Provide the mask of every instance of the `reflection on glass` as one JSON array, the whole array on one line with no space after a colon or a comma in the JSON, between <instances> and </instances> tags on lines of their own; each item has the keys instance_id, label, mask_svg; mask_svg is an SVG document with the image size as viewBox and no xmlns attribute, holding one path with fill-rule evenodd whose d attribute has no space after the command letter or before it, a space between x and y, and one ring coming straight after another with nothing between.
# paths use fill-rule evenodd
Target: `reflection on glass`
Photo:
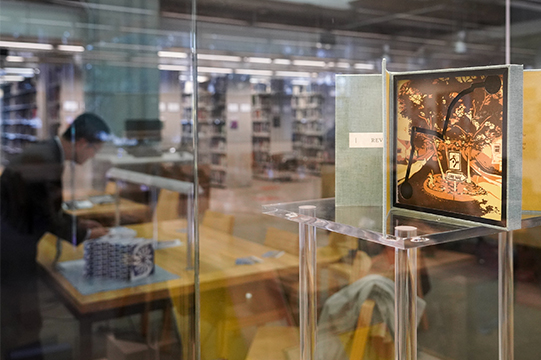
<instances>
[{"instance_id":1,"label":"reflection on glass","mask_svg":"<svg viewBox=\"0 0 541 360\"><path fill-rule=\"evenodd\" d=\"M107 121L113 137L100 149L88 146L90 160L81 165L64 165L64 194L56 193L57 204L33 200L41 210L61 210L75 232L84 232L80 224L97 222L109 230L110 239L97 241L119 251L146 240L122 240L117 236L158 241L154 253L154 274L135 280L122 280L122 288L100 288L89 294L71 283L64 267L85 259L85 244L73 247L70 233L59 239L48 233L27 243L18 242L15 251L38 255L29 262L40 275L32 280L15 282L15 289L40 296L25 296L20 304L8 303L23 307L32 336L9 333L18 322L2 309L2 340L19 349L41 348L50 359L111 359L134 356L156 359L194 359L200 347L202 359L297 359L300 353L299 320L299 224L260 213L262 204L302 201L334 197L334 155L342 141L335 138L335 74L378 74L383 57L390 71L408 71L504 63L505 59L505 8L503 3L434 1L398 2L265 1L265 5L247 1L233 3L197 2L197 18L192 18L192 2L91 0L83 2L1 1L0 42L1 133L3 173L12 173L9 162L35 143L63 133L80 113L93 112ZM326 230L317 230L318 353L324 358L392 359L394 355L394 326L391 306L394 280L394 254L385 241L396 242L392 234L379 244L375 233L382 225L379 208L346 210L337 216L348 221L328 221ZM487 233L473 232L464 240L458 224L438 224L415 219L423 235L442 225L446 234L418 244L419 296L427 303L418 328L419 355L434 359L497 358L497 241ZM515 233L516 305L517 358L538 359L538 307L537 230L531 229ZM513 63L537 68L537 3L512 0L513 24L511 56ZM190 194L105 176L111 168L193 184L195 175L199 178L198 213L193 215ZM129 252L115 262L106 261L108 276L114 263L124 270L137 264L148 270L148 255ZM197 19L197 65L192 79L191 28ZM30 171L30 180L61 175L61 166L54 171ZM77 284L113 279L83 277L84 267L77 269ZM144 283L161 269L175 276L152 283ZM195 316L196 271L199 279L201 315ZM189 269L190 253L200 250L200 268ZM190 249L189 237L196 230L200 233L200 249ZM2 270L12 264L2 236ZM1 197L21 197L2 184ZM200 326L200 344L193 343L196 320ZM194 128L198 128L199 145L193 146ZM195 216L201 217L200 228L192 229ZM195 174L193 160L195 151L200 158ZM536 134L535 120L525 135ZM35 218L31 231L37 231L41 219ZM536 194L535 180L528 188ZM535 211L535 196L528 197ZM364 231L348 232L357 226ZM26 344L32 338L41 343Z\"/></svg>"},{"instance_id":2,"label":"reflection on glass","mask_svg":"<svg viewBox=\"0 0 541 360\"><path fill-rule=\"evenodd\" d=\"M34 351L41 351L41 341L39 334L43 325L39 303L37 252L37 245L41 238L49 233L72 242L74 246L86 240L93 240L108 234L108 230L98 222L90 219L77 219L76 226L72 226L72 218L67 212L92 207L92 203L83 201L69 203L64 213L62 209L62 180L65 160L81 166L94 157L110 135L110 128L102 118L92 113L85 113L78 116L70 125L63 134L42 142L34 142L23 148L11 157L1 176L2 195L1 200L1 257L2 349L6 354L13 354L26 348Z\"/></svg>"}]
</instances>

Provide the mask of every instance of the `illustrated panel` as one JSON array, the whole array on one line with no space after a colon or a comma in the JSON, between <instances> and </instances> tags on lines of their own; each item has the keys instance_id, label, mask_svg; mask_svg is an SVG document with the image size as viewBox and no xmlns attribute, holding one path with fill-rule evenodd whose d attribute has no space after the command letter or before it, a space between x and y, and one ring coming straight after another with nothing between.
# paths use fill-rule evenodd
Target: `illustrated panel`
<instances>
[{"instance_id":1,"label":"illustrated panel","mask_svg":"<svg viewBox=\"0 0 541 360\"><path fill-rule=\"evenodd\" d=\"M394 145L392 150L393 160L393 202L394 206L452 216L499 226L506 226L507 172L507 96L508 68L483 69L397 75L393 77L394 91Z\"/></svg>"}]
</instances>

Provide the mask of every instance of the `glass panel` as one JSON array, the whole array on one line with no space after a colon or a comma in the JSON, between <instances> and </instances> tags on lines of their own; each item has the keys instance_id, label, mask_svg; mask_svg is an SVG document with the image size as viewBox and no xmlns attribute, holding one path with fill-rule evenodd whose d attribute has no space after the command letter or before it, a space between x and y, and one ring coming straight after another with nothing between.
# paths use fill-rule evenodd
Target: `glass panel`
<instances>
[{"instance_id":1,"label":"glass panel","mask_svg":"<svg viewBox=\"0 0 541 360\"><path fill-rule=\"evenodd\" d=\"M536 148L537 125L539 121L537 112L540 102L538 87L539 69L539 53L537 44L539 37L536 25L541 18L540 9L537 4L529 2L511 1L510 54L512 63L524 64L527 71L524 76L524 114L523 181L523 209L532 210L539 210L538 191L534 185L537 181L538 173L536 165L539 159L538 152ZM532 326L532 322L541 316L539 305L540 287L539 254L539 227L531 229L520 230L513 233L514 253L514 321L515 341L514 348L515 358L533 359L539 347L536 341L538 331L536 326Z\"/></svg>"},{"instance_id":2,"label":"glass panel","mask_svg":"<svg viewBox=\"0 0 541 360\"><path fill-rule=\"evenodd\" d=\"M481 1L326 1L318 0L209 2L104 0L47 2L1 0L0 29L2 137L2 352L39 347L51 358L121 358L131 352L151 353L150 358L198 358L199 348L203 359L291 359L300 356L298 223L262 214L261 204L314 201L335 196L335 158L342 140L335 122L337 92L335 75L380 74L383 58L388 70L396 72L505 63L507 50L513 63L537 69L537 5L530 1L512 1L511 45L506 44L505 4ZM429 239L418 252L419 286L425 302L418 333L420 355L435 358L495 358L498 350L495 320L497 314L497 240L488 233L464 230L457 222L436 230L419 226L419 235ZM394 287L394 250L388 246L394 234L388 229L380 244L381 211L365 211L363 224L356 223L360 204L352 204L339 216L332 214L317 231L317 292L317 301L320 338L334 324L329 318L336 292L349 297L344 306L360 304L352 313L338 318L351 320L328 344L324 358L357 356L381 360L394 357L392 321L376 319L382 303L351 301L354 285L371 280L366 274L380 274L381 286ZM138 236L158 241L156 264L180 278L83 295L53 263L58 247L55 235L48 235L35 246L53 219L58 219L61 200L66 203L63 218L60 262L84 258L84 248L70 232L84 235L85 219L95 220L107 228L118 224L138 231ZM536 306L535 228L515 233L517 280L516 307L517 357L533 359L537 351L535 326ZM68 133L64 156L92 157L83 164L59 166L34 167L48 152L30 149L38 141L61 135L76 117L87 111L103 117L113 136L102 147L79 142L76 134ZM164 186L163 178L197 184L198 214L190 215L190 195L181 188ZM538 206L523 214L527 226L539 225ZM120 178L106 175L112 167L137 173L137 177ZM198 66L195 79L190 69L193 41L197 40ZM356 174L350 178L351 200L364 181ZM16 168L23 150L30 169L22 174ZM27 195L22 189L46 182L46 189ZM364 157L355 152L350 168L358 168ZM188 234L193 230L199 241L190 249ZM194 250L194 269L189 271L189 250ZM352 237L337 236L338 226ZM193 4L197 4L197 18L192 17ZM199 140L194 143L194 128L198 129ZM426 247L450 239L454 242ZM423 216L420 224L434 220ZM193 166L194 151L199 161Z\"/></svg>"},{"instance_id":3,"label":"glass panel","mask_svg":"<svg viewBox=\"0 0 541 360\"><path fill-rule=\"evenodd\" d=\"M268 1L264 5L247 1L234 3L211 3L200 1L198 5L198 29L199 75L208 81L201 84L199 108L215 109L214 124L207 126L211 185L208 210L234 216L233 228L222 227L222 232L231 232L236 240L254 244L250 251L229 241L231 250L205 249L204 233L219 220L204 222L210 212L204 215L201 228L202 260L211 258L218 274L231 274L220 293L206 291L202 282L202 358L253 359L299 359L301 343L310 343L305 337L298 338L299 329L306 319L299 319L299 298L309 295L317 297L319 328L316 351L321 359L349 357L383 359L394 357L392 317L376 320L382 304L357 301L353 292L359 278L370 281L368 274L382 275L380 284L394 290L394 249L380 245L393 242L393 229L382 230L382 196L371 193L377 202L351 203L341 209L328 210L333 197L344 169L351 173L343 201L355 201L368 180L384 175L366 165L368 153L348 148L348 132L382 132L364 125L363 120L377 114L360 107L371 100L344 97L343 103L359 110L351 113L350 128L336 123L341 110L337 75L381 74L381 59L386 58L388 70L393 72L505 63L505 6L483 2L392 2ZM482 297L472 296L469 287L458 285L456 297L472 297L460 307L447 304L445 289L457 268L467 275L478 270L475 256L463 249L447 250L443 244L419 251L419 257L435 261L419 283L430 282L438 291L424 289L427 321L423 320L418 339L422 356L438 358L484 357L498 352L498 343L480 334L480 341L471 341L465 336L452 343L445 342L449 329L478 334L480 327L465 322L453 327L438 316L439 309L445 308L450 316L446 320L472 318L488 297L492 302L483 315L497 317L497 292ZM298 278L299 207L303 205L316 205L319 220L302 223L317 226L317 291L302 294ZM494 230L477 229L471 232L462 223L442 224L436 217L416 219L420 237L430 233L428 244L474 236L488 236ZM352 155L341 174L335 171L335 155ZM261 204L282 203L272 217L261 214ZM241 265L219 269L216 262L230 257ZM267 249L285 252L279 259L262 257ZM493 283L498 274L492 267L490 276L480 278L479 284ZM333 326L339 336L323 340ZM200 151L202 163L207 152L202 137ZM372 92L378 94L384 90L373 87ZM246 152L250 147L252 155L247 161ZM336 303L341 294L343 309ZM352 333L358 323L363 330ZM363 336L367 329L376 336ZM224 339L219 336L221 330L228 334ZM341 231L351 237L327 230ZM477 240L460 240L468 244ZM220 310L210 304L221 304Z\"/></svg>"},{"instance_id":4,"label":"glass panel","mask_svg":"<svg viewBox=\"0 0 541 360\"><path fill-rule=\"evenodd\" d=\"M159 1L96 0L81 2L61 2L1 1L1 36L2 176L1 271L2 359L194 359L195 309L195 280L193 228L194 218L194 183L193 148L182 141L182 126L191 118L190 105L192 94L189 56L190 20L162 24ZM190 12L192 4L182 5Z\"/></svg>"}]
</instances>

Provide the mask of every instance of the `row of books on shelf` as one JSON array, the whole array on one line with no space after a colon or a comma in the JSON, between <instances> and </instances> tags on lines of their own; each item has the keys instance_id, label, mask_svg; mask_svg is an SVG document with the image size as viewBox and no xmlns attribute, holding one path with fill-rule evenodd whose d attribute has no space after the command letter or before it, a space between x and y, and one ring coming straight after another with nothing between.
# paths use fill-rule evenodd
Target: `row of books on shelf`
<instances>
[{"instance_id":1,"label":"row of books on shelf","mask_svg":"<svg viewBox=\"0 0 541 360\"><path fill-rule=\"evenodd\" d=\"M317 120L321 118L322 116L322 112L320 108L315 108L311 109L293 109L293 116L295 120L304 120L302 119L311 120Z\"/></svg>"},{"instance_id":2,"label":"row of books on shelf","mask_svg":"<svg viewBox=\"0 0 541 360\"><path fill-rule=\"evenodd\" d=\"M226 167L227 165L227 156L224 154L211 153L211 165L215 165L223 167Z\"/></svg>"},{"instance_id":3,"label":"row of books on shelf","mask_svg":"<svg viewBox=\"0 0 541 360\"><path fill-rule=\"evenodd\" d=\"M31 126L15 125L11 125L7 126L2 126L2 130L1 133L5 136L11 135L22 136L37 136L38 132L36 127Z\"/></svg>"},{"instance_id":4,"label":"row of books on shelf","mask_svg":"<svg viewBox=\"0 0 541 360\"><path fill-rule=\"evenodd\" d=\"M23 140L32 141L37 141L37 137L35 133L22 133L6 132L2 132L2 139L15 140L19 139Z\"/></svg>"},{"instance_id":5,"label":"row of books on shelf","mask_svg":"<svg viewBox=\"0 0 541 360\"><path fill-rule=\"evenodd\" d=\"M313 154L309 155L308 155L301 153L300 154L297 150L293 150L298 159L305 163L314 162L319 162L323 161L324 157L323 155L323 151L318 151Z\"/></svg>"},{"instance_id":6,"label":"row of books on shelf","mask_svg":"<svg viewBox=\"0 0 541 360\"><path fill-rule=\"evenodd\" d=\"M257 108L252 110L252 120L269 121L270 117L271 117L272 113L270 108Z\"/></svg>"},{"instance_id":7,"label":"row of books on shelf","mask_svg":"<svg viewBox=\"0 0 541 360\"><path fill-rule=\"evenodd\" d=\"M292 98L291 108L294 110L311 109L315 109L319 108L323 105L321 99L319 98L314 98L318 101L309 101L308 102L306 98Z\"/></svg>"},{"instance_id":8,"label":"row of books on shelf","mask_svg":"<svg viewBox=\"0 0 541 360\"><path fill-rule=\"evenodd\" d=\"M32 118L28 119L26 118L22 118L18 117L20 118L4 118L0 119L0 125L5 126L21 125L25 126L29 126L35 128L41 128L42 124L42 122L40 118ZM5 129L7 130L5 131L9 130L11 129Z\"/></svg>"},{"instance_id":9,"label":"row of books on shelf","mask_svg":"<svg viewBox=\"0 0 541 360\"><path fill-rule=\"evenodd\" d=\"M224 138L226 137L226 133L224 132L220 132L214 131L210 132L200 131L198 132L200 140L201 139ZM193 133L190 131L183 131L181 135L181 137L186 138L193 138Z\"/></svg>"},{"instance_id":10,"label":"row of books on shelf","mask_svg":"<svg viewBox=\"0 0 541 360\"><path fill-rule=\"evenodd\" d=\"M262 132L270 132L270 123L268 122L263 122L257 123L259 122L254 122L252 125L253 132L257 132L255 133Z\"/></svg>"},{"instance_id":11,"label":"row of books on shelf","mask_svg":"<svg viewBox=\"0 0 541 360\"><path fill-rule=\"evenodd\" d=\"M213 170L211 172L211 185L218 186L224 186L227 174L224 172Z\"/></svg>"},{"instance_id":12,"label":"row of books on shelf","mask_svg":"<svg viewBox=\"0 0 541 360\"><path fill-rule=\"evenodd\" d=\"M270 93L259 93L257 94L253 94L252 97L252 106L255 107L263 107L261 108L270 107L272 104L272 94Z\"/></svg>"},{"instance_id":13,"label":"row of books on shelf","mask_svg":"<svg viewBox=\"0 0 541 360\"><path fill-rule=\"evenodd\" d=\"M270 162L271 160L270 154L267 152L254 152L253 155L253 160L255 164L259 165Z\"/></svg>"},{"instance_id":14,"label":"row of books on shelf","mask_svg":"<svg viewBox=\"0 0 541 360\"><path fill-rule=\"evenodd\" d=\"M36 94L35 90L32 92L24 92L20 94L16 94L4 93L2 100L2 106L5 108L12 108L14 109L24 107L35 103Z\"/></svg>"},{"instance_id":15,"label":"row of books on shelf","mask_svg":"<svg viewBox=\"0 0 541 360\"><path fill-rule=\"evenodd\" d=\"M324 128L323 123L321 122L304 122L306 123L299 122L295 122L293 126L293 131L300 132L304 131L309 132L315 132L319 133L323 132Z\"/></svg>"},{"instance_id":16,"label":"row of books on shelf","mask_svg":"<svg viewBox=\"0 0 541 360\"><path fill-rule=\"evenodd\" d=\"M201 107L203 108L198 108L197 118L199 122L213 123L216 119L220 120L225 118L225 111L212 108ZM192 119L192 108L185 108L184 110L183 117L186 119Z\"/></svg>"},{"instance_id":17,"label":"row of books on shelf","mask_svg":"<svg viewBox=\"0 0 541 360\"><path fill-rule=\"evenodd\" d=\"M252 148L254 152L266 152L270 151L270 143L269 139L261 138L254 138L252 144Z\"/></svg>"}]
</instances>

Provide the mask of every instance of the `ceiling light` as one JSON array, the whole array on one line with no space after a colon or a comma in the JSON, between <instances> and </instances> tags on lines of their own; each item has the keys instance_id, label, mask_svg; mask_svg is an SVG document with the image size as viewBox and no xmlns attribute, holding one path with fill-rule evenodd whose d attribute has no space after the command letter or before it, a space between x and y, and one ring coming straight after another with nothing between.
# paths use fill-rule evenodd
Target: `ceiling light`
<instances>
[{"instance_id":1,"label":"ceiling light","mask_svg":"<svg viewBox=\"0 0 541 360\"><path fill-rule=\"evenodd\" d=\"M300 66L310 66L321 67L325 67L325 62L323 61L302 60L294 60L293 63L293 65Z\"/></svg>"},{"instance_id":2,"label":"ceiling light","mask_svg":"<svg viewBox=\"0 0 541 360\"><path fill-rule=\"evenodd\" d=\"M310 77L311 74L309 72L305 72L287 71L276 71L275 74L276 76L291 77Z\"/></svg>"},{"instance_id":3,"label":"ceiling light","mask_svg":"<svg viewBox=\"0 0 541 360\"><path fill-rule=\"evenodd\" d=\"M58 44L57 49L61 51L72 52L84 52L85 50L86 49L82 46L76 45L59 45Z\"/></svg>"},{"instance_id":4,"label":"ceiling light","mask_svg":"<svg viewBox=\"0 0 541 360\"><path fill-rule=\"evenodd\" d=\"M187 71L187 66L175 65L160 64L158 67L159 70L170 71Z\"/></svg>"},{"instance_id":5,"label":"ceiling light","mask_svg":"<svg viewBox=\"0 0 541 360\"><path fill-rule=\"evenodd\" d=\"M32 77L35 73L34 69L32 68L21 68L12 67L8 67L3 69L3 71L7 74L27 75L32 75Z\"/></svg>"},{"instance_id":6,"label":"ceiling light","mask_svg":"<svg viewBox=\"0 0 541 360\"><path fill-rule=\"evenodd\" d=\"M22 62L24 61L24 57L20 56L6 56L6 59L4 59L8 62Z\"/></svg>"},{"instance_id":7,"label":"ceiling light","mask_svg":"<svg viewBox=\"0 0 541 360\"><path fill-rule=\"evenodd\" d=\"M158 51L158 55L159 57L176 58L187 58L187 54L183 52L165 51Z\"/></svg>"},{"instance_id":8,"label":"ceiling light","mask_svg":"<svg viewBox=\"0 0 541 360\"><path fill-rule=\"evenodd\" d=\"M335 67L348 69L352 66L349 63L345 62L337 62Z\"/></svg>"},{"instance_id":9,"label":"ceiling light","mask_svg":"<svg viewBox=\"0 0 541 360\"><path fill-rule=\"evenodd\" d=\"M220 55L210 54L198 54L198 59L204 60L225 61L235 62L239 62L242 60L241 57L237 56Z\"/></svg>"},{"instance_id":10,"label":"ceiling light","mask_svg":"<svg viewBox=\"0 0 541 360\"><path fill-rule=\"evenodd\" d=\"M457 33L457 39L454 45L455 49L455 53L462 54L467 52L466 35L466 31L462 30Z\"/></svg>"},{"instance_id":11,"label":"ceiling light","mask_svg":"<svg viewBox=\"0 0 541 360\"><path fill-rule=\"evenodd\" d=\"M3 75L5 76L0 76L0 80L2 80L6 82L17 82L25 80L23 76L15 75Z\"/></svg>"},{"instance_id":12,"label":"ceiling light","mask_svg":"<svg viewBox=\"0 0 541 360\"><path fill-rule=\"evenodd\" d=\"M374 64L368 63L356 63L355 65L354 63L354 68L358 70L372 70L375 68Z\"/></svg>"},{"instance_id":13,"label":"ceiling light","mask_svg":"<svg viewBox=\"0 0 541 360\"><path fill-rule=\"evenodd\" d=\"M4 41L0 41L0 47L15 48L24 49L45 50L53 50L53 46L50 44L39 43L21 42Z\"/></svg>"},{"instance_id":14,"label":"ceiling light","mask_svg":"<svg viewBox=\"0 0 541 360\"><path fill-rule=\"evenodd\" d=\"M193 90L192 81L190 80L192 78L186 75L180 75L179 78L179 80L187 82L185 84L184 93L187 94L192 94ZM210 79L206 76L203 76L201 75L197 77L198 82L200 82L200 83L208 81Z\"/></svg>"},{"instance_id":15,"label":"ceiling light","mask_svg":"<svg viewBox=\"0 0 541 360\"><path fill-rule=\"evenodd\" d=\"M291 64L291 60L287 59L275 59L274 62L274 64L281 65L289 65Z\"/></svg>"},{"instance_id":16,"label":"ceiling light","mask_svg":"<svg viewBox=\"0 0 541 360\"><path fill-rule=\"evenodd\" d=\"M69 100L71 101L65 101L63 104L63 109L66 111L74 112L79 110L79 105L77 101L73 101Z\"/></svg>"},{"instance_id":17,"label":"ceiling light","mask_svg":"<svg viewBox=\"0 0 541 360\"><path fill-rule=\"evenodd\" d=\"M262 83L264 84L268 83L268 78L264 78L252 77L250 79L250 83L254 84L258 84Z\"/></svg>"},{"instance_id":18,"label":"ceiling light","mask_svg":"<svg viewBox=\"0 0 541 360\"><path fill-rule=\"evenodd\" d=\"M272 63L272 59L268 58L258 57L248 57L247 60L248 62L253 63L267 64L271 64Z\"/></svg>"},{"instance_id":19,"label":"ceiling light","mask_svg":"<svg viewBox=\"0 0 541 360\"><path fill-rule=\"evenodd\" d=\"M229 68L225 68L209 67L198 67L198 72L208 73L225 74L229 74L233 73L233 70Z\"/></svg>"},{"instance_id":20,"label":"ceiling light","mask_svg":"<svg viewBox=\"0 0 541 360\"><path fill-rule=\"evenodd\" d=\"M269 70L265 70L247 69L238 69L234 71L238 74L247 75L272 76L273 72Z\"/></svg>"},{"instance_id":21,"label":"ceiling light","mask_svg":"<svg viewBox=\"0 0 541 360\"><path fill-rule=\"evenodd\" d=\"M386 59L384 60L388 63L390 63L392 59L390 53L390 45L388 44L384 44L383 46L383 50L382 59Z\"/></svg>"},{"instance_id":22,"label":"ceiling light","mask_svg":"<svg viewBox=\"0 0 541 360\"><path fill-rule=\"evenodd\" d=\"M291 81L291 84L294 85L306 86L310 85L310 81L306 79L295 79Z\"/></svg>"}]
</instances>

